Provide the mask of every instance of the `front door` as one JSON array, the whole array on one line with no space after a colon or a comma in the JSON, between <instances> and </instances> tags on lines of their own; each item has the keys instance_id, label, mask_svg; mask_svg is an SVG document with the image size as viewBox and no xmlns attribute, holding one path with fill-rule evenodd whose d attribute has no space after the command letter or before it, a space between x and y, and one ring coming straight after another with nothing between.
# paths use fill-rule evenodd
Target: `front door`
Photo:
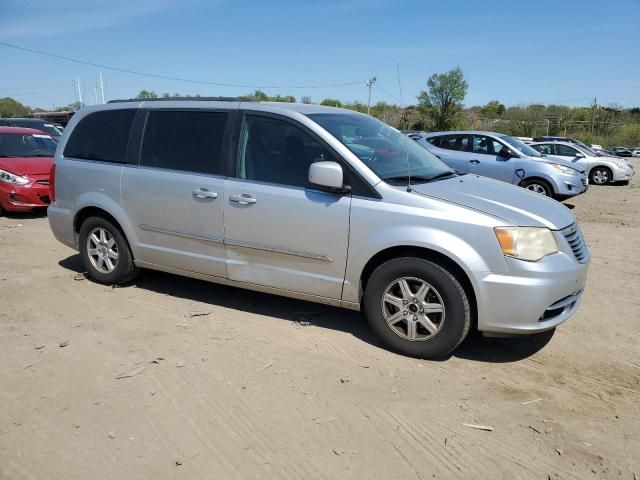
<instances>
[{"instance_id":1,"label":"front door","mask_svg":"<svg viewBox=\"0 0 640 480\"><path fill-rule=\"evenodd\" d=\"M508 157L503 157L499 153L502 149L508 147L492 137L486 135L476 134L473 136L472 149L472 153L470 161L471 166L470 171L476 174L492 178L510 183L514 183L515 178L514 169L514 165Z\"/></svg>"},{"instance_id":2,"label":"front door","mask_svg":"<svg viewBox=\"0 0 640 480\"><path fill-rule=\"evenodd\" d=\"M229 113L225 111L200 111L152 110L148 114L142 140L139 166L126 166L122 175L122 195L124 206L135 229L139 242L137 246L142 256L140 260L156 265L221 277L226 277L226 250L224 245L223 196L224 181L222 161L223 141Z\"/></svg>"},{"instance_id":3,"label":"front door","mask_svg":"<svg viewBox=\"0 0 640 480\"><path fill-rule=\"evenodd\" d=\"M233 280L261 285L334 299L340 299L344 278L347 252L351 196L329 193L313 188L308 182L308 170L311 162L336 159L318 140L298 125L288 120L254 114L246 114L243 119L239 142L235 177L225 181L225 242L227 246L228 276Z\"/></svg>"}]
</instances>

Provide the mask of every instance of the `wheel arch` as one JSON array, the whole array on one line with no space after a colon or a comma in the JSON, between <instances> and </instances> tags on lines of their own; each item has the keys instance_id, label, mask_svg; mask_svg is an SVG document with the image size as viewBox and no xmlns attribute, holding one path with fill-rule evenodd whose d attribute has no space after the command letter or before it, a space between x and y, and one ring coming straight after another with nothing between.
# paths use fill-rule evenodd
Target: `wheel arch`
<instances>
[{"instance_id":1,"label":"wheel arch","mask_svg":"<svg viewBox=\"0 0 640 480\"><path fill-rule=\"evenodd\" d=\"M78 244L80 230L85 220L91 217L100 217L110 222L120 231L128 245L134 260L137 256L136 253L132 247L132 240L127 231L123 226L123 223L114 215L102 207L99 207L95 205L85 205L76 212L73 221L73 225L74 235L76 239L76 244Z\"/></svg>"},{"instance_id":2,"label":"wheel arch","mask_svg":"<svg viewBox=\"0 0 640 480\"><path fill-rule=\"evenodd\" d=\"M469 301L472 315L472 325L475 329L477 325L477 307L476 292L472 282L469 276L466 272L455 260L441 252L426 247L405 245L403 246L395 246L386 248L378 252L370 258L361 272L359 293L361 310L367 283L372 274L376 268L385 262L395 258L408 257L412 257L419 258L433 262L449 271L461 284Z\"/></svg>"},{"instance_id":3,"label":"wheel arch","mask_svg":"<svg viewBox=\"0 0 640 480\"><path fill-rule=\"evenodd\" d=\"M524 178L521 183L521 185L529 181L537 181L542 182L550 188L552 196L557 194L556 189L554 183L549 179L539 175L532 175L534 176L529 176Z\"/></svg>"}]
</instances>

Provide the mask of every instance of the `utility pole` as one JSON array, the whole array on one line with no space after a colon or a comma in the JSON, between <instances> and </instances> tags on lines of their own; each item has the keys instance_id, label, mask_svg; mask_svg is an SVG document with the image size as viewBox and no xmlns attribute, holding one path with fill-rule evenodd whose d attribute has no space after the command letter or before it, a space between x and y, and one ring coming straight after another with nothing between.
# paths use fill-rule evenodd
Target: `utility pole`
<instances>
[{"instance_id":1,"label":"utility pole","mask_svg":"<svg viewBox=\"0 0 640 480\"><path fill-rule=\"evenodd\" d=\"M371 96L372 88L376 81L376 77L372 77L372 78L368 80L366 84L369 89L368 100L367 108L367 112L368 116L370 114L370 110Z\"/></svg>"},{"instance_id":2,"label":"utility pole","mask_svg":"<svg viewBox=\"0 0 640 480\"><path fill-rule=\"evenodd\" d=\"M79 76L75 80L77 96L77 101L80 107L84 106L83 105L82 95L81 82Z\"/></svg>"},{"instance_id":3,"label":"utility pole","mask_svg":"<svg viewBox=\"0 0 640 480\"><path fill-rule=\"evenodd\" d=\"M104 84L101 71L99 73L99 86L101 97L101 101L103 105L105 102L104 88Z\"/></svg>"},{"instance_id":4,"label":"utility pole","mask_svg":"<svg viewBox=\"0 0 640 480\"><path fill-rule=\"evenodd\" d=\"M597 98L594 98L594 103L592 109L592 115L591 122L590 133L593 134L594 124L595 118L595 114L597 107Z\"/></svg>"}]
</instances>

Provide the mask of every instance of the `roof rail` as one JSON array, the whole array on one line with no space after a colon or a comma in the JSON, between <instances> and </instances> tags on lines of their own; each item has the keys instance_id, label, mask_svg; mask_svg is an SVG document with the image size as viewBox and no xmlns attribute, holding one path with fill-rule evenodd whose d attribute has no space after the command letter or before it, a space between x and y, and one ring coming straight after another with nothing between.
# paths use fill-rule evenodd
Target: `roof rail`
<instances>
[{"instance_id":1,"label":"roof rail","mask_svg":"<svg viewBox=\"0 0 640 480\"><path fill-rule=\"evenodd\" d=\"M218 101L241 102L248 102L255 101L254 99L247 97L181 97L159 98L141 99L137 98L127 99L117 99L108 101L107 103L139 102L158 101Z\"/></svg>"}]
</instances>

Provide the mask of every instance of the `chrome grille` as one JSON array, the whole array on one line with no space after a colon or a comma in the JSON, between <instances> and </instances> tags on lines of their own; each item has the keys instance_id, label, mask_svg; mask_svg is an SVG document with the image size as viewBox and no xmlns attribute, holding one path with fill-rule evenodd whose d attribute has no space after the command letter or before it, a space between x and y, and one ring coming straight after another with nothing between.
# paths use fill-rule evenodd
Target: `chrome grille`
<instances>
[{"instance_id":1,"label":"chrome grille","mask_svg":"<svg viewBox=\"0 0 640 480\"><path fill-rule=\"evenodd\" d=\"M583 237L582 233L577 225L578 224L573 224L568 227L562 230L562 232L568 243L574 255L578 262L583 263L586 261L588 254L588 250Z\"/></svg>"}]
</instances>

